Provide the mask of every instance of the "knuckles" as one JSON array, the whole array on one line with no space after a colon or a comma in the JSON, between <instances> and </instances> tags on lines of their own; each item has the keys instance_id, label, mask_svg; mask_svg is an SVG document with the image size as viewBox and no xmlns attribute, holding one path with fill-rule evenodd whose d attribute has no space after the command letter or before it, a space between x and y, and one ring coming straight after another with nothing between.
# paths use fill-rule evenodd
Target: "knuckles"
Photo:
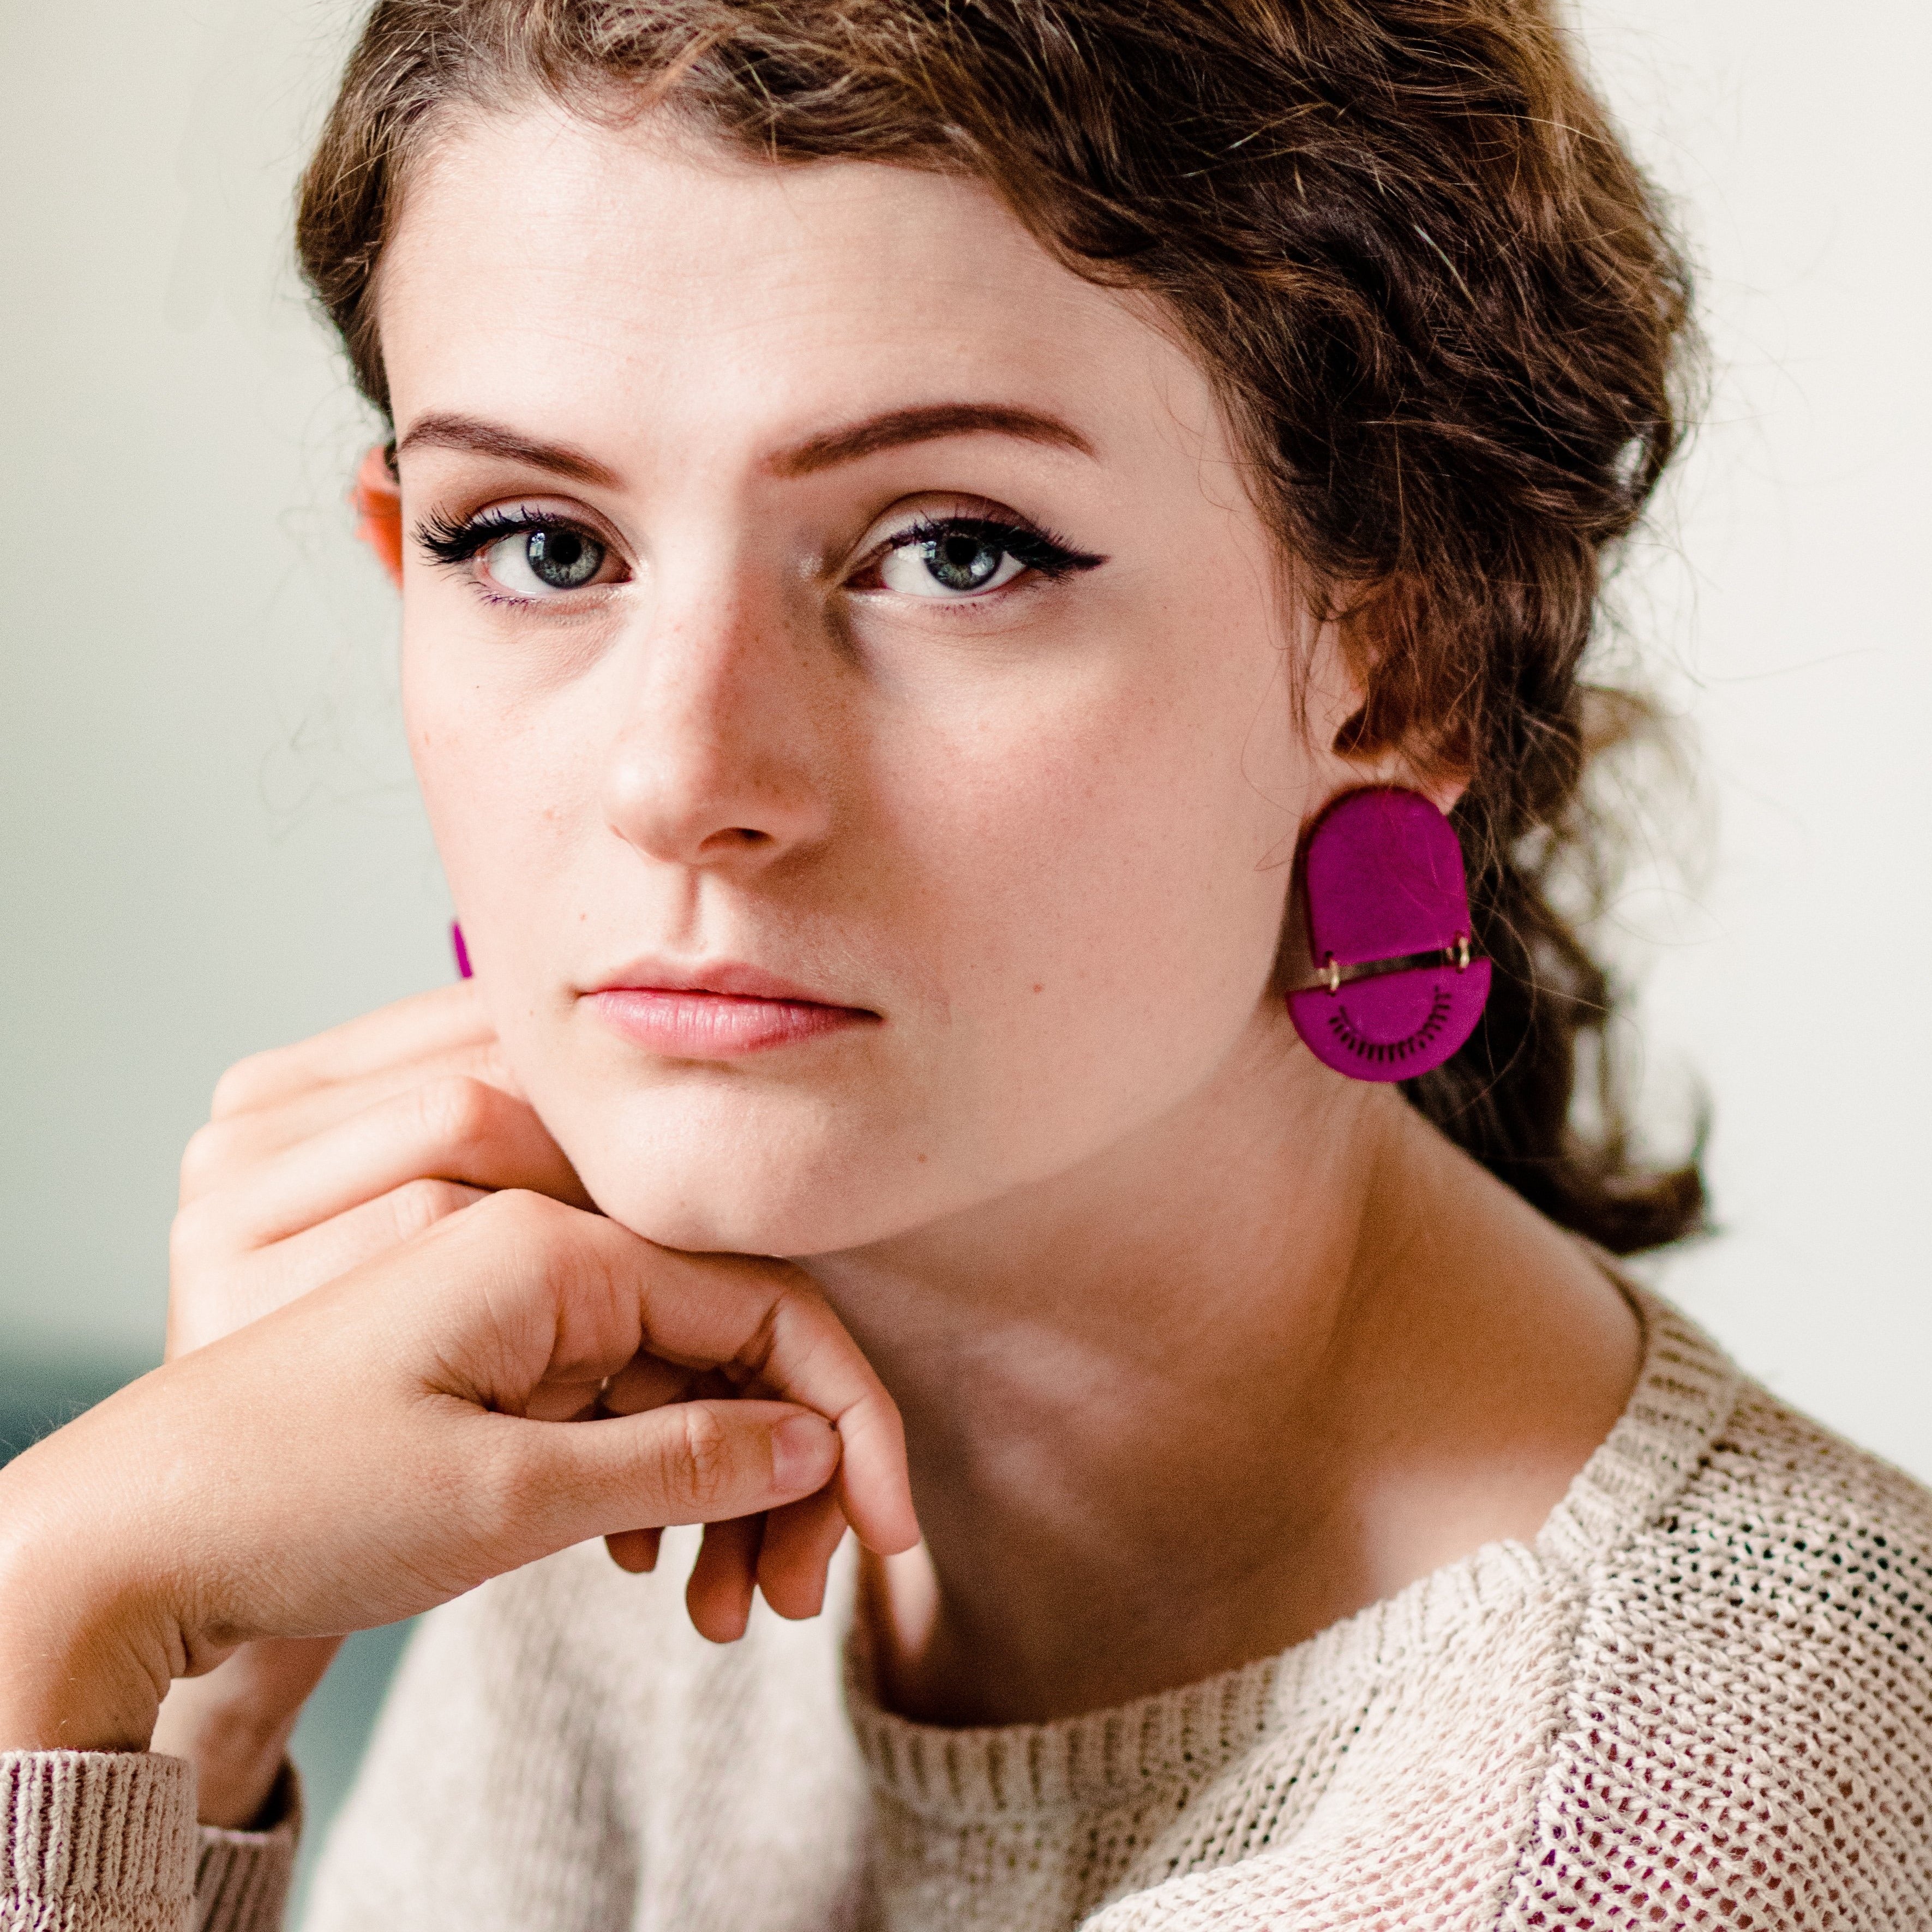
<instances>
[{"instance_id":1,"label":"knuckles","mask_svg":"<svg viewBox=\"0 0 1932 1932\"><path fill-rule=\"evenodd\" d=\"M171 1271L177 1280L222 1250L220 1230L224 1218L208 1198L191 1200L179 1209L171 1223L169 1237L169 1253Z\"/></svg>"},{"instance_id":2,"label":"knuckles","mask_svg":"<svg viewBox=\"0 0 1932 1932\"><path fill-rule=\"evenodd\" d=\"M250 1055L231 1065L218 1079L211 1102L211 1120L217 1123L254 1109L265 1096L280 1091L286 1082L283 1070L289 1065L294 1049L280 1047Z\"/></svg>"},{"instance_id":3,"label":"knuckles","mask_svg":"<svg viewBox=\"0 0 1932 1932\"><path fill-rule=\"evenodd\" d=\"M490 1198L478 1190L440 1179L418 1179L393 1190L386 1198L392 1214L393 1238L398 1245L406 1243L458 1212Z\"/></svg>"},{"instance_id":4,"label":"knuckles","mask_svg":"<svg viewBox=\"0 0 1932 1932\"><path fill-rule=\"evenodd\" d=\"M532 1190L503 1189L485 1194L459 1217L445 1216L449 1239L471 1245L478 1254L494 1256L502 1273L531 1284L544 1279L554 1284L582 1276L587 1262L596 1272L604 1272L598 1258L612 1232L611 1224Z\"/></svg>"},{"instance_id":5,"label":"knuckles","mask_svg":"<svg viewBox=\"0 0 1932 1932\"><path fill-rule=\"evenodd\" d=\"M500 1138L518 1105L494 1086L466 1074L449 1074L428 1081L413 1090L412 1097L428 1138L435 1144L457 1153L470 1153Z\"/></svg>"},{"instance_id":6,"label":"knuckles","mask_svg":"<svg viewBox=\"0 0 1932 1932\"><path fill-rule=\"evenodd\" d=\"M704 1403L684 1403L658 1412L665 1418L659 1472L665 1504L680 1513L686 1508L698 1520L712 1520L735 1501L739 1464L732 1435L714 1408Z\"/></svg>"},{"instance_id":7,"label":"knuckles","mask_svg":"<svg viewBox=\"0 0 1932 1932\"><path fill-rule=\"evenodd\" d=\"M520 1189L502 1189L477 1202L466 1226L479 1238L544 1244L567 1238L577 1225L592 1218L540 1193Z\"/></svg>"},{"instance_id":8,"label":"knuckles","mask_svg":"<svg viewBox=\"0 0 1932 1932\"><path fill-rule=\"evenodd\" d=\"M215 1190L227 1178L236 1164L242 1137L232 1120L216 1118L196 1130L185 1145L180 1167L179 1199L184 1205Z\"/></svg>"}]
</instances>

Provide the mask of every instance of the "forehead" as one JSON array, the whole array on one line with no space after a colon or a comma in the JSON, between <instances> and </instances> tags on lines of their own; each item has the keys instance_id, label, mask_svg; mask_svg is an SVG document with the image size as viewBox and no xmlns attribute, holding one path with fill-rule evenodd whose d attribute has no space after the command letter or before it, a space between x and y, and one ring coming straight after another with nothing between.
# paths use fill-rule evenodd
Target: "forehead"
<instances>
[{"instance_id":1,"label":"forehead","mask_svg":"<svg viewBox=\"0 0 1932 1932\"><path fill-rule=\"evenodd\" d=\"M716 436L734 419L776 438L811 433L827 418L968 394L1083 415L1143 392L1202 424L1205 380L1129 297L1094 287L1055 262L981 182L878 164L835 162L783 166L738 156L660 122L613 129L548 107L472 118L448 130L417 166L381 268L376 316L398 419L424 407L541 416L547 432L594 442L600 422L641 406L667 433L686 424Z\"/></svg>"}]
</instances>

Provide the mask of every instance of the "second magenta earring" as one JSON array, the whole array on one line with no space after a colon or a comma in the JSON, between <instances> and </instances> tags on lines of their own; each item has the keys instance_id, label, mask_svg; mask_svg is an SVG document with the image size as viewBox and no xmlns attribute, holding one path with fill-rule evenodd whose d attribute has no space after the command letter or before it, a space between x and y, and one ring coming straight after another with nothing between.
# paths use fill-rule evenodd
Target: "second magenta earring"
<instances>
[{"instance_id":1,"label":"second magenta earring","mask_svg":"<svg viewBox=\"0 0 1932 1932\"><path fill-rule=\"evenodd\" d=\"M1346 794L1316 819L1303 854L1302 880L1315 980L1288 994L1287 1006L1300 1036L1326 1066L1353 1078L1386 1083L1412 1078L1442 1065L1468 1040L1482 1014L1491 983L1490 961L1474 954L1467 887L1460 842L1447 820L1430 801L1411 790L1381 787Z\"/></svg>"}]
</instances>

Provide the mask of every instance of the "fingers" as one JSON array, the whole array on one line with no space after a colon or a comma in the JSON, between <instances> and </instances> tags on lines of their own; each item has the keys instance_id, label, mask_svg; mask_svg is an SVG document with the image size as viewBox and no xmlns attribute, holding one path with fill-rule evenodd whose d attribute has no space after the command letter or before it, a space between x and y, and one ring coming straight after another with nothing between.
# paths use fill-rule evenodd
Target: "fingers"
<instances>
[{"instance_id":1,"label":"fingers","mask_svg":"<svg viewBox=\"0 0 1932 1932\"><path fill-rule=\"evenodd\" d=\"M484 1190L452 1182L418 1179L234 1264L235 1252L227 1248L196 1254L190 1245L197 1232L192 1222L177 1221L173 1244L178 1288L169 1305L166 1354L170 1359L212 1342L411 1240L439 1221L487 1197Z\"/></svg>"},{"instance_id":2,"label":"fingers","mask_svg":"<svg viewBox=\"0 0 1932 1932\"><path fill-rule=\"evenodd\" d=\"M716 1642L736 1641L747 1626L754 1588L760 1590L776 1614L794 1621L814 1618L823 1610L830 1567L848 1527L830 1488L763 1515L707 1526L687 1588L687 1606L695 1628ZM653 1570L659 1556L662 1532L652 1529L617 1532L604 1539L614 1562L632 1574Z\"/></svg>"},{"instance_id":3,"label":"fingers","mask_svg":"<svg viewBox=\"0 0 1932 1932\"><path fill-rule=\"evenodd\" d=\"M687 1604L695 1628L715 1642L734 1642L747 1625L754 1586L778 1616L795 1621L816 1617L823 1610L830 1564L849 1527L830 1487L800 1501L769 1511L761 1516L708 1525L687 1588ZM642 1529L606 1536L605 1540L614 1562L632 1574L654 1569L660 1552L661 1531Z\"/></svg>"},{"instance_id":4,"label":"fingers","mask_svg":"<svg viewBox=\"0 0 1932 1932\"><path fill-rule=\"evenodd\" d=\"M624 1531L607 1534L604 1540L609 1553L618 1568L633 1574L646 1574L655 1569L660 1552L662 1532L656 1529Z\"/></svg>"},{"instance_id":5,"label":"fingers","mask_svg":"<svg viewBox=\"0 0 1932 1932\"><path fill-rule=\"evenodd\" d=\"M782 1403L734 1399L673 1405L640 1415L574 1423L541 1423L501 1415L476 1418L478 1450L471 1469L497 1468L498 1509L481 1518L494 1542L500 1538L519 1563L584 1540L648 1528L751 1518L808 1496L832 1480L840 1456L838 1437L821 1416ZM735 1591L722 1591L706 1634L728 1626ZM747 1611L753 1564L740 1565Z\"/></svg>"},{"instance_id":6,"label":"fingers","mask_svg":"<svg viewBox=\"0 0 1932 1932\"><path fill-rule=\"evenodd\" d=\"M260 1248L297 1234L418 1179L434 1178L490 1190L518 1188L551 1194L587 1207L590 1203L566 1158L529 1106L485 1082L453 1074L411 1087L268 1159L249 1177L246 1187L200 1198L182 1213L191 1244L203 1221L217 1223L230 1250Z\"/></svg>"},{"instance_id":7,"label":"fingers","mask_svg":"<svg viewBox=\"0 0 1932 1932\"><path fill-rule=\"evenodd\" d=\"M848 1527L835 1492L830 1489L769 1514L755 1562L758 1586L776 1614L793 1620L817 1616L822 1610L830 1564Z\"/></svg>"},{"instance_id":8,"label":"fingers","mask_svg":"<svg viewBox=\"0 0 1932 1932\"><path fill-rule=\"evenodd\" d=\"M417 1237L440 1221L486 1198L486 1190L460 1182L417 1178L278 1244L274 1260L293 1279L314 1283L334 1278Z\"/></svg>"},{"instance_id":9,"label":"fingers","mask_svg":"<svg viewBox=\"0 0 1932 1932\"><path fill-rule=\"evenodd\" d=\"M518 1190L492 1193L322 1288L147 1376L9 1468L40 1501L28 1512L64 1549L84 1526L74 1600L122 1632L127 1654L164 1660L161 1673L215 1659L250 1639L322 1635L405 1617L568 1546L605 1536L620 1562L641 1568L652 1558L651 1532L674 1523L716 1524L691 1587L692 1615L706 1635L726 1640L743 1630L757 1579L788 1616L816 1609L847 1496L884 1498L871 1534L912 1520L904 1466L842 1471L853 1457L899 1454L896 1416L854 1343L807 1280L782 1264L669 1254L599 1216ZM599 1414L598 1400L641 1354L667 1358L676 1377L658 1382L632 1370L618 1400L644 1405L634 1414ZM743 1393L661 1400L720 1385Z\"/></svg>"},{"instance_id":10,"label":"fingers","mask_svg":"<svg viewBox=\"0 0 1932 1932\"><path fill-rule=\"evenodd\" d=\"M702 1393L729 1394L729 1389L701 1390L694 1385L702 1378L698 1371L665 1361L653 1355L640 1354L610 1380L601 1392L600 1402L604 1410L613 1414L637 1414Z\"/></svg>"},{"instance_id":11,"label":"fingers","mask_svg":"<svg viewBox=\"0 0 1932 1932\"><path fill-rule=\"evenodd\" d=\"M376 1072L316 1085L257 1108L236 1112L212 1120L190 1138L182 1161L180 1196L182 1205L243 1178L282 1150L299 1144L398 1094L445 1076L462 1076L486 1082L520 1101L523 1098L504 1060L500 1046L494 1037L382 1068Z\"/></svg>"},{"instance_id":12,"label":"fingers","mask_svg":"<svg viewBox=\"0 0 1932 1932\"><path fill-rule=\"evenodd\" d=\"M844 1447L836 1498L838 1511L869 1548L888 1555L914 1546L920 1534L910 1495L902 1421L896 1404L822 1296L801 1277L774 1309L766 1331L768 1346L759 1365L760 1384L778 1394L808 1402L833 1420Z\"/></svg>"},{"instance_id":13,"label":"fingers","mask_svg":"<svg viewBox=\"0 0 1932 1932\"><path fill-rule=\"evenodd\" d=\"M200 1346L352 1269L475 1202L482 1192L508 1186L545 1190L587 1205L573 1169L518 1090L474 988L457 986L405 1001L301 1045L242 1064L218 1090L216 1116L191 1139L182 1166L182 1208L172 1234L169 1355Z\"/></svg>"},{"instance_id":14,"label":"fingers","mask_svg":"<svg viewBox=\"0 0 1932 1932\"><path fill-rule=\"evenodd\" d=\"M848 1526L829 1487L803 1499L758 1516L712 1522L707 1526L686 1588L687 1610L695 1629L714 1642L735 1642L748 1628L755 1583L779 1616L796 1620L816 1616L822 1610L830 1564Z\"/></svg>"},{"instance_id":15,"label":"fingers","mask_svg":"<svg viewBox=\"0 0 1932 1932\"><path fill-rule=\"evenodd\" d=\"M759 1552L766 1519L760 1515L710 1523L706 1528L686 1589L687 1612L695 1629L714 1643L734 1643L743 1636L748 1624Z\"/></svg>"},{"instance_id":16,"label":"fingers","mask_svg":"<svg viewBox=\"0 0 1932 1932\"><path fill-rule=\"evenodd\" d=\"M566 1393L598 1390L641 1353L696 1370L721 1370L754 1394L795 1402L831 1420L844 1447L838 1497L847 1519L868 1546L888 1552L911 1546L920 1535L907 1477L903 1432L896 1406L843 1325L806 1276L779 1263L729 1256L683 1255L657 1247L614 1224L529 1194L500 1193L423 1238L461 1244L466 1268L492 1282L491 1307L501 1327L497 1350L478 1357L490 1372L472 1385L454 1376L446 1390L487 1406L520 1412L548 1381Z\"/></svg>"},{"instance_id":17,"label":"fingers","mask_svg":"<svg viewBox=\"0 0 1932 1932\"><path fill-rule=\"evenodd\" d=\"M301 1042L253 1056L230 1069L217 1085L212 1112L216 1120L271 1105L317 1085L356 1078L396 1064L483 1042L494 1034L475 983L460 982L396 1003Z\"/></svg>"}]
</instances>

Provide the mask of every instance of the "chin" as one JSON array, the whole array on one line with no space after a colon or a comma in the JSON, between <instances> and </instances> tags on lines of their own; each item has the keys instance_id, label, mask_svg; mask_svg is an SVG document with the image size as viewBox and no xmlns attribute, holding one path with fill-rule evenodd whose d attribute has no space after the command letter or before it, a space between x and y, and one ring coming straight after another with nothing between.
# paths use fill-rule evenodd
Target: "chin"
<instances>
[{"instance_id":1,"label":"chin","mask_svg":"<svg viewBox=\"0 0 1932 1932\"><path fill-rule=\"evenodd\" d=\"M812 1184L748 1194L742 1190L695 1176L640 1176L614 1162L610 1172L584 1174L586 1190L599 1210L617 1223L661 1246L694 1253L728 1253L796 1259L860 1247L902 1230L913 1217L880 1214L877 1203L864 1201L856 1192Z\"/></svg>"},{"instance_id":2,"label":"chin","mask_svg":"<svg viewBox=\"0 0 1932 1932\"><path fill-rule=\"evenodd\" d=\"M598 1209L620 1225L658 1245L692 1252L725 1252L796 1258L857 1248L897 1234L935 1215L930 1167L882 1148L871 1136L828 1131L824 1120L808 1132L795 1120L728 1122L686 1118L667 1121L648 1108L643 1115L565 1128L549 1123ZM899 1166L908 1169L908 1187L896 1191L886 1178Z\"/></svg>"}]
</instances>

